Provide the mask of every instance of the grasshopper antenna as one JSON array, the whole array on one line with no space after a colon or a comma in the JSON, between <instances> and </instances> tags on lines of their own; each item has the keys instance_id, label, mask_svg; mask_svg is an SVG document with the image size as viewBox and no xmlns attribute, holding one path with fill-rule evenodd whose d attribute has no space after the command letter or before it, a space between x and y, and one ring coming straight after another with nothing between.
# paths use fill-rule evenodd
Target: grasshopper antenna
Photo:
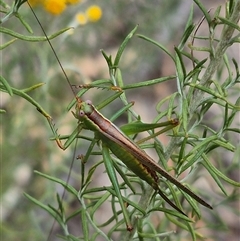
<instances>
[{"instance_id":1,"label":"grasshopper antenna","mask_svg":"<svg viewBox=\"0 0 240 241\"><path fill-rule=\"evenodd\" d=\"M46 39L50 46L59 65L61 70L63 73L71 89L71 90L75 97L78 103L82 101L77 97L75 92L65 71L55 50L52 45L51 42L48 37L45 30L44 29L37 16L28 1L27 0L28 5L30 8L41 29L46 38ZM76 154L77 144L77 140L76 140L74 149L72 159L70 166L70 168L68 173L66 182L67 184L68 185L70 178L73 165ZM56 220L55 219L52 225L48 236L47 241L49 241L53 232L54 227L56 222ZM62 194L61 199L62 200L63 200L66 194L66 190L65 188Z\"/></svg>"},{"instance_id":2,"label":"grasshopper antenna","mask_svg":"<svg viewBox=\"0 0 240 241\"><path fill-rule=\"evenodd\" d=\"M81 102L79 98L77 97L75 92L66 73L66 72L63 67L57 54L52 44L47 35L47 34L39 20L32 7L28 1L27 0L28 5L30 8L41 29L46 38L46 39L49 44L60 67L60 68L64 75L70 87L73 94L78 102L80 101Z\"/></svg>"},{"instance_id":3,"label":"grasshopper antenna","mask_svg":"<svg viewBox=\"0 0 240 241\"><path fill-rule=\"evenodd\" d=\"M69 171L67 177L66 184L68 185L70 179L71 173L73 166L76 155L76 154L78 139L76 139L73 153L70 165ZM48 235L47 241L50 241L51 235L52 237L54 227L56 222L55 218L54 220ZM63 200L66 194L66 190L65 187L61 197L61 200Z\"/></svg>"}]
</instances>

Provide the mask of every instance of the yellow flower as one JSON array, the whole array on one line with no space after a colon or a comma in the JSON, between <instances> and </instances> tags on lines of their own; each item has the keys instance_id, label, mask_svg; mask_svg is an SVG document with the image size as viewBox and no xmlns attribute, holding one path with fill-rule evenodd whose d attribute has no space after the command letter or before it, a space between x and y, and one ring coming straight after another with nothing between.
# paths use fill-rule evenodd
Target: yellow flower
<instances>
[{"instance_id":1,"label":"yellow flower","mask_svg":"<svg viewBox=\"0 0 240 241\"><path fill-rule=\"evenodd\" d=\"M43 2L40 0L28 0L28 3L32 6L30 7L34 7Z\"/></svg>"},{"instance_id":2,"label":"yellow flower","mask_svg":"<svg viewBox=\"0 0 240 241\"><path fill-rule=\"evenodd\" d=\"M102 15L102 11L100 7L96 5L93 5L89 7L86 12L87 17L89 20L90 21L94 22L98 21L101 17Z\"/></svg>"},{"instance_id":3,"label":"yellow flower","mask_svg":"<svg viewBox=\"0 0 240 241\"><path fill-rule=\"evenodd\" d=\"M65 0L45 0L43 4L44 4L44 6L45 10L55 15L61 14L65 9L66 8L66 4Z\"/></svg>"},{"instance_id":4,"label":"yellow flower","mask_svg":"<svg viewBox=\"0 0 240 241\"><path fill-rule=\"evenodd\" d=\"M86 24L87 20L87 18L85 14L81 12L77 14L76 15L75 17L77 21L80 25L82 25Z\"/></svg>"},{"instance_id":5,"label":"yellow flower","mask_svg":"<svg viewBox=\"0 0 240 241\"><path fill-rule=\"evenodd\" d=\"M80 0L66 0L66 3L69 4L73 4L80 3L82 1Z\"/></svg>"}]
</instances>

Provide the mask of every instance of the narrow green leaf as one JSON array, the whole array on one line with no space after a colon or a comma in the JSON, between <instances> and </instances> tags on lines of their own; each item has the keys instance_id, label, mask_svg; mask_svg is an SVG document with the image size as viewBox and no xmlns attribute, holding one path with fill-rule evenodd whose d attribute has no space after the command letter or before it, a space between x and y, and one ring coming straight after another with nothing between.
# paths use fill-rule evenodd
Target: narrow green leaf
<instances>
[{"instance_id":1,"label":"narrow green leaf","mask_svg":"<svg viewBox=\"0 0 240 241\"><path fill-rule=\"evenodd\" d=\"M121 70L118 68L116 71L116 80L117 84L121 89L124 85L123 78L122 77Z\"/></svg>"},{"instance_id":2,"label":"narrow green leaf","mask_svg":"<svg viewBox=\"0 0 240 241\"><path fill-rule=\"evenodd\" d=\"M225 131L230 131L238 133L240 133L240 129L238 128L226 128Z\"/></svg>"},{"instance_id":3,"label":"narrow green leaf","mask_svg":"<svg viewBox=\"0 0 240 241\"><path fill-rule=\"evenodd\" d=\"M138 231L139 239L139 241L143 241L147 239L150 240L148 239L153 240L157 240L157 238L164 238L169 237L169 239L171 235L175 233L175 231L160 233L150 233L155 231L154 228L152 229L151 230L147 232L145 231L146 232L141 231L143 232ZM152 226L150 222L149 225L151 225Z\"/></svg>"},{"instance_id":4,"label":"narrow green leaf","mask_svg":"<svg viewBox=\"0 0 240 241\"><path fill-rule=\"evenodd\" d=\"M127 44L132 37L136 31L138 27L138 24L127 36L122 43L119 48L114 61L114 66L116 67L118 66L123 52Z\"/></svg>"},{"instance_id":5,"label":"narrow green leaf","mask_svg":"<svg viewBox=\"0 0 240 241\"><path fill-rule=\"evenodd\" d=\"M224 91L221 86L220 87L219 81L212 80L212 82L215 86L217 91L218 91L219 95L223 96L224 98L225 96L225 95Z\"/></svg>"},{"instance_id":6,"label":"narrow green leaf","mask_svg":"<svg viewBox=\"0 0 240 241\"><path fill-rule=\"evenodd\" d=\"M181 40L178 46L179 51L182 51L184 48L186 44L186 43L191 35L195 27L192 23L191 25L187 26L187 28L185 30Z\"/></svg>"},{"instance_id":7,"label":"narrow green leaf","mask_svg":"<svg viewBox=\"0 0 240 241\"><path fill-rule=\"evenodd\" d=\"M220 99L229 104L231 107L236 108L239 110L240 110L240 106L236 106L228 101L226 98L220 95L214 91L209 88L208 88L204 86L194 84L190 84L190 86L193 86L191 87L197 88L217 98L218 99ZM215 100L215 103L219 103L218 100Z\"/></svg>"},{"instance_id":8,"label":"narrow green leaf","mask_svg":"<svg viewBox=\"0 0 240 241\"><path fill-rule=\"evenodd\" d=\"M107 201L111 194L112 193L107 192L101 196L91 209L90 214L90 215L92 219L95 214L95 212L97 212L102 205Z\"/></svg>"},{"instance_id":9,"label":"narrow green leaf","mask_svg":"<svg viewBox=\"0 0 240 241\"><path fill-rule=\"evenodd\" d=\"M185 81L186 75L186 70L183 62L181 53L179 49L175 47L174 50L175 48L176 56L176 67L177 77L179 85L178 88L180 93L182 94L183 86Z\"/></svg>"},{"instance_id":10,"label":"narrow green leaf","mask_svg":"<svg viewBox=\"0 0 240 241\"><path fill-rule=\"evenodd\" d=\"M8 35L12 36L19 39L32 42L47 41L47 39L51 40L63 33L73 28L70 27L66 28L65 28L53 34L48 36L49 37L43 36L29 36L23 35L6 28L2 27L0 28L0 32L1 32Z\"/></svg>"},{"instance_id":11,"label":"narrow green leaf","mask_svg":"<svg viewBox=\"0 0 240 241\"><path fill-rule=\"evenodd\" d=\"M227 111L227 113L225 113L225 118L227 114L227 118L225 119L224 120L224 127L223 127L225 130L225 127L229 127L233 122L235 118L238 111L237 108L233 108L230 114L228 114L229 108L228 104L226 103L225 107L225 111ZM240 106L240 97L236 100L235 104L236 106Z\"/></svg>"},{"instance_id":12,"label":"narrow green leaf","mask_svg":"<svg viewBox=\"0 0 240 241\"><path fill-rule=\"evenodd\" d=\"M168 50L168 49L164 47L164 46L157 42L143 35L139 34L137 34L138 37L143 39L155 45L165 52L170 58L171 56L171 58L175 63L175 59Z\"/></svg>"},{"instance_id":13,"label":"narrow green leaf","mask_svg":"<svg viewBox=\"0 0 240 241\"><path fill-rule=\"evenodd\" d=\"M217 175L216 172L214 172L212 167L208 165L208 161L207 163L205 162L200 163L203 165L215 181L218 186L219 186L220 190L222 190L223 193L225 193L223 194L227 196L227 192L224 187Z\"/></svg>"},{"instance_id":14,"label":"narrow green leaf","mask_svg":"<svg viewBox=\"0 0 240 241\"><path fill-rule=\"evenodd\" d=\"M197 241L195 232L191 224L190 223L186 223L187 228L188 226L188 230L191 234L192 238L193 241Z\"/></svg>"},{"instance_id":15,"label":"narrow green leaf","mask_svg":"<svg viewBox=\"0 0 240 241\"><path fill-rule=\"evenodd\" d=\"M57 196L58 208L61 214L64 214L64 210L62 200L58 193L57 192Z\"/></svg>"},{"instance_id":16,"label":"narrow green leaf","mask_svg":"<svg viewBox=\"0 0 240 241\"><path fill-rule=\"evenodd\" d=\"M99 110L103 108L116 99L122 94L122 92L118 92L114 94L109 97L100 103L101 104L96 105L96 108Z\"/></svg>"},{"instance_id":17,"label":"narrow green leaf","mask_svg":"<svg viewBox=\"0 0 240 241\"><path fill-rule=\"evenodd\" d=\"M30 200L38 206L40 207L50 214L61 226L63 225L62 220L58 213L55 211L50 207L42 203L36 199L26 193L24 193L24 196Z\"/></svg>"},{"instance_id":18,"label":"narrow green leaf","mask_svg":"<svg viewBox=\"0 0 240 241\"><path fill-rule=\"evenodd\" d=\"M62 180L48 175L35 170L34 173L35 173L54 182L61 184L65 189L71 193L76 197L78 197L78 191L71 186L67 183L64 181L62 181Z\"/></svg>"},{"instance_id":19,"label":"narrow green leaf","mask_svg":"<svg viewBox=\"0 0 240 241\"><path fill-rule=\"evenodd\" d=\"M228 16L232 15L233 9L234 11L235 3L234 5L235 1L236 0L230 0L229 2L228 0L228 5L225 6L227 6L226 11L228 10L227 14Z\"/></svg>"},{"instance_id":20,"label":"narrow green leaf","mask_svg":"<svg viewBox=\"0 0 240 241\"><path fill-rule=\"evenodd\" d=\"M127 135L131 135L146 131L152 130L158 128L168 126L175 127L176 125L174 121L169 121L158 123L144 123L138 120L133 122L122 126L119 128Z\"/></svg>"},{"instance_id":21,"label":"narrow green leaf","mask_svg":"<svg viewBox=\"0 0 240 241\"><path fill-rule=\"evenodd\" d=\"M178 157L178 162L177 162L179 167L180 167L184 156L185 156L186 145L188 140L188 138L186 135L181 143L181 145Z\"/></svg>"},{"instance_id":22,"label":"narrow green leaf","mask_svg":"<svg viewBox=\"0 0 240 241\"><path fill-rule=\"evenodd\" d=\"M180 95L177 91L176 93L172 94L169 99L169 103L167 111L167 118L170 119L172 118L172 114L173 114L175 107L176 109L175 99L177 98L178 98L177 101L177 104L179 100L181 102L181 98L179 98L177 97L180 97ZM158 107L161 102L156 106ZM179 103L180 106L182 104L180 103Z\"/></svg>"},{"instance_id":23,"label":"narrow green leaf","mask_svg":"<svg viewBox=\"0 0 240 241\"><path fill-rule=\"evenodd\" d=\"M135 193L135 192L134 188L126 175L126 173L124 173L120 167L117 163L117 162L114 161L113 163L114 167L119 174L122 178L123 180L129 188L130 188L133 193Z\"/></svg>"},{"instance_id":24,"label":"narrow green leaf","mask_svg":"<svg viewBox=\"0 0 240 241\"><path fill-rule=\"evenodd\" d=\"M194 201L191 197L181 190L180 190L184 197L186 199L193 209L193 210L196 214L199 219L201 218L200 210L199 209L198 205L196 205L196 201Z\"/></svg>"},{"instance_id":25,"label":"narrow green leaf","mask_svg":"<svg viewBox=\"0 0 240 241\"><path fill-rule=\"evenodd\" d=\"M177 94L178 96L179 94L180 93L176 92L170 96L168 96L163 99L159 101L156 107L157 112L159 113L163 112L160 110L163 105L170 99L171 103L171 105L173 105L172 102L173 104L175 97L176 99Z\"/></svg>"},{"instance_id":26,"label":"narrow green leaf","mask_svg":"<svg viewBox=\"0 0 240 241\"><path fill-rule=\"evenodd\" d=\"M196 66L195 66L193 70L192 69L189 73L188 72L186 76L185 83L189 81L194 84L197 83L198 77L201 71L204 67L204 62L205 64L208 59L206 58L202 60L203 61L198 62ZM189 96L191 96L190 94Z\"/></svg>"},{"instance_id":27,"label":"narrow green leaf","mask_svg":"<svg viewBox=\"0 0 240 241\"><path fill-rule=\"evenodd\" d=\"M223 127L221 128L226 129L228 126L228 110L229 112L228 104L226 103L224 111L224 120Z\"/></svg>"},{"instance_id":28,"label":"narrow green leaf","mask_svg":"<svg viewBox=\"0 0 240 241\"><path fill-rule=\"evenodd\" d=\"M124 113L130 109L134 104L134 102L131 102L129 103L115 113L110 119L111 123L112 122L114 121Z\"/></svg>"},{"instance_id":29,"label":"narrow green leaf","mask_svg":"<svg viewBox=\"0 0 240 241\"><path fill-rule=\"evenodd\" d=\"M101 224L98 224L99 229L100 227L104 227L110 224L111 225L116 218L114 215L111 217L105 222ZM118 216L122 214L122 211L121 210L116 213L113 213ZM122 223L123 225L124 221L124 219Z\"/></svg>"},{"instance_id":30,"label":"narrow green leaf","mask_svg":"<svg viewBox=\"0 0 240 241\"><path fill-rule=\"evenodd\" d=\"M73 143L74 139L75 141L79 133L83 128L83 125L79 124L71 134L72 135L68 136L67 140L64 144L64 150L68 148L72 143Z\"/></svg>"},{"instance_id":31,"label":"narrow green leaf","mask_svg":"<svg viewBox=\"0 0 240 241\"><path fill-rule=\"evenodd\" d=\"M214 140L213 143L217 145L219 148L221 146L222 147L233 152L234 152L236 148L234 147L236 146L234 146L228 142L221 140Z\"/></svg>"},{"instance_id":32,"label":"narrow green leaf","mask_svg":"<svg viewBox=\"0 0 240 241\"><path fill-rule=\"evenodd\" d=\"M183 97L182 100L182 123L184 132L187 134L188 130L188 117L189 113L188 115L189 111L188 101L187 99Z\"/></svg>"},{"instance_id":33,"label":"narrow green leaf","mask_svg":"<svg viewBox=\"0 0 240 241\"><path fill-rule=\"evenodd\" d=\"M232 61L234 65L236 74L236 79L239 79L240 75L240 71L238 66L238 62L234 59L236 58L233 58Z\"/></svg>"},{"instance_id":34,"label":"narrow green leaf","mask_svg":"<svg viewBox=\"0 0 240 241\"><path fill-rule=\"evenodd\" d=\"M13 96L13 92L11 87L8 83L8 82L4 77L0 75L0 81L3 85L7 93L11 96ZM0 89L2 89L3 91L3 89L0 85Z\"/></svg>"},{"instance_id":35,"label":"narrow green leaf","mask_svg":"<svg viewBox=\"0 0 240 241\"><path fill-rule=\"evenodd\" d=\"M169 168L167 164L167 161L163 152L164 152L164 147L158 143L154 143L155 145L155 149L159 158L159 163L161 163L163 167L166 171L169 171Z\"/></svg>"},{"instance_id":36,"label":"narrow green leaf","mask_svg":"<svg viewBox=\"0 0 240 241\"><path fill-rule=\"evenodd\" d=\"M119 201L121 207L123 212L123 214L126 224L128 230L132 230L132 226L130 220L129 215L127 211L120 191L119 186L117 179L116 174L109 151L106 145L106 144L103 143L103 147L102 152L106 169L107 172L113 186Z\"/></svg>"},{"instance_id":37,"label":"narrow green leaf","mask_svg":"<svg viewBox=\"0 0 240 241\"><path fill-rule=\"evenodd\" d=\"M36 84L32 86L21 90L21 92L22 92L26 93L34 90L38 88L43 86L44 85L46 84L44 83L39 83L37 84Z\"/></svg>"},{"instance_id":38,"label":"narrow green leaf","mask_svg":"<svg viewBox=\"0 0 240 241\"><path fill-rule=\"evenodd\" d=\"M236 24L229 20L225 18L219 16L218 19L220 19L222 22L223 23L235 29L239 32L240 32L240 26L237 24Z\"/></svg>"},{"instance_id":39,"label":"narrow green leaf","mask_svg":"<svg viewBox=\"0 0 240 241\"><path fill-rule=\"evenodd\" d=\"M157 84L162 83L169 80L173 80L177 77L175 75L172 75L168 76L155 79L149 80L147 80L139 82L132 84L124 85L126 86L122 87L122 90L132 89L134 88L147 87L152 85L156 85Z\"/></svg>"},{"instance_id":40,"label":"narrow green leaf","mask_svg":"<svg viewBox=\"0 0 240 241\"><path fill-rule=\"evenodd\" d=\"M214 20L219 17L219 16L221 12L222 6L217 6L217 7L214 12L213 17Z\"/></svg>"},{"instance_id":41,"label":"narrow green leaf","mask_svg":"<svg viewBox=\"0 0 240 241\"><path fill-rule=\"evenodd\" d=\"M83 209L84 208L80 208L78 209L69 215L66 219L66 223L67 223L73 218L80 215Z\"/></svg>"},{"instance_id":42,"label":"narrow green leaf","mask_svg":"<svg viewBox=\"0 0 240 241\"><path fill-rule=\"evenodd\" d=\"M1 45L0 46L0 50L3 50L4 49L15 42L17 39L18 38L15 38Z\"/></svg>"},{"instance_id":43,"label":"narrow green leaf","mask_svg":"<svg viewBox=\"0 0 240 241\"><path fill-rule=\"evenodd\" d=\"M33 31L29 24L25 21L24 17L18 12L14 15L20 20L20 21L26 29L30 34L33 34ZM29 4L27 1L28 5L29 5Z\"/></svg>"},{"instance_id":44,"label":"narrow green leaf","mask_svg":"<svg viewBox=\"0 0 240 241\"><path fill-rule=\"evenodd\" d=\"M191 6L191 8L190 9L188 18L187 22L185 26L185 29L188 29L188 27L193 25L193 14L194 10L193 12L194 8L192 3Z\"/></svg>"},{"instance_id":45,"label":"narrow green leaf","mask_svg":"<svg viewBox=\"0 0 240 241\"><path fill-rule=\"evenodd\" d=\"M94 174L97 167L103 163L103 160L98 162L92 166L91 167L88 172L88 174L84 183L85 183L85 184L90 182L91 179Z\"/></svg>"},{"instance_id":46,"label":"narrow green leaf","mask_svg":"<svg viewBox=\"0 0 240 241\"><path fill-rule=\"evenodd\" d=\"M14 94L19 96L25 99L36 107L39 112L45 117L48 118L49 123L51 123L50 125L52 124L51 121L49 121L51 118L49 114L37 103L39 102L37 102L27 94L22 91L11 87L12 91ZM34 89L42 85L44 83L40 83L40 84L35 85L27 89L27 90ZM4 88L0 89L5 92L6 92L8 91Z\"/></svg>"},{"instance_id":47,"label":"narrow green leaf","mask_svg":"<svg viewBox=\"0 0 240 241\"><path fill-rule=\"evenodd\" d=\"M100 50L108 65L108 66L110 70L113 66L112 57L110 54L110 56L106 56L108 55L103 51L105 50L100 49L102 50Z\"/></svg>"},{"instance_id":48,"label":"narrow green leaf","mask_svg":"<svg viewBox=\"0 0 240 241\"><path fill-rule=\"evenodd\" d=\"M200 9L204 15L207 21L209 26L210 26L211 22L212 21L210 16L208 12L205 8L203 4L203 3L198 0L194 0L194 1Z\"/></svg>"},{"instance_id":49,"label":"narrow green leaf","mask_svg":"<svg viewBox=\"0 0 240 241\"><path fill-rule=\"evenodd\" d=\"M177 196L177 194L178 190L174 189L172 185L172 184L167 181L164 181L167 186L168 187L173 198L174 202L178 208L179 207L182 211L183 209ZM175 209L174 211L176 211Z\"/></svg>"},{"instance_id":50,"label":"narrow green leaf","mask_svg":"<svg viewBox=\"0 0 240 241\"><path fill-rule=\"evenodd\" d=\"M227 87L228 89L229 84L233 82L233 80L232 67L230 65L227 54L224 54L223 58L224 64L227 67L222 69L224 70L226 69L228 73L228 77L224 83L222 85L223 92L224 90L225 92Z\"/></svg>"},{"instance_id":51,"label":"narrow green leaf","mask_svg":"<svg viewBox=\"0 0 240 241\"><path fill-rule=\"evenodd\" d=\"M217 175L223 179L223 180L232 185L238 187L240 187L240 183L233 180L227 177L221 172L211 164L211 163L205 155L201 156L204 158L204 162L200 163L205 166L205 165L209 166L207 167L210 168L211 172L215 173Z\"/></svg>"},{"instance_id":52,"label":"narrow green leaf","mask_svg":"<svg viewBox=\"0 0 240 241\"><path fill-rule=\"evenodd\" d=\"M123 200L129 205L135 208L140 212L143 214L141 215L146 215L146 210L145 210L137 204L137 203L130 200L125 197L122 197ZM107 187L106 189L113 195L116 196L118 195L116 193L115 190L112 189Z\"/></svg>"},{"instance_id":53,"label":"narrow green leaf","mask_svg":"<svg viewBox=\"0 0 240 241\"><path fill-rule=\"evenodd\" d=\"M0 109L0 114L5 113L6 113L6 110L2 109Z\"/></svg>"},{"instance_id":54,"label":"narrow green leaf","mask_svg":"<svg viewBox=\"0 0 240 241\"><path fill-rule=\"evenodd\" d=\"M211 136L202 141L201 142L201 143L195 146L184 159L187 161L187 164L181 167L181 172L183 172L193 165L196 161L197 163L198 159L200 159L205 151L209 143L210 143L218 138L218 137L214 135L215 136Z\"/></svg>"},{"instance_id":55,"label":"narrow green leaf","mask_svg":"<svg viewBox=\"0 0 240 241\"><path fill-rule=\"evenodd\" d=\"M147 212L150 213L156 211L160 211L164 213L167 216L169 213L172 217L173 216L177 217L188 222L192 222L192 220L186 216L174 210L165 208L156 207L151 209Z\"/></svg>"},{"instance_id":56,"label":"narrow green leaf","mask_svg":"<svg viewBox=\"0 0 240 241\"><path fill-rule=\"evenodd\" d=\"M180 221L179 219L175 219L173 215L170 213L168 214L166 211L165 214L168 220L172 223L174 223L174 224L182 229L188 230L187 226L185 225L189 222L187 219L186 221L188 221L188 222L183 222L182 220Z\"/></svg>"}]
</instances>

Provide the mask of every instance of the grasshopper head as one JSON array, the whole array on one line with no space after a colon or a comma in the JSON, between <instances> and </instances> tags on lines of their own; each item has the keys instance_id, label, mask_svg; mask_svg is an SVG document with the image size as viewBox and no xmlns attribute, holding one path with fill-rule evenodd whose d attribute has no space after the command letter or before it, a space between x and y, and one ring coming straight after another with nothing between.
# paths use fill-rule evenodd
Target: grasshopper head
<instances>
[{"instance_id":1,"label":"grasshopper head","mask_svg":"<svg viewBox=\"0 0 240 241\"><path fill-rule=\"evenodd\" d=\"M91 114L93 111L93 107L91 101L88 100L84 102L77 102L75 109L75 112L76 113L72 112L75 118L77 118L79 120L84 120L82 119L86 116L92 115Z\"/></svg>"}]
</instances>

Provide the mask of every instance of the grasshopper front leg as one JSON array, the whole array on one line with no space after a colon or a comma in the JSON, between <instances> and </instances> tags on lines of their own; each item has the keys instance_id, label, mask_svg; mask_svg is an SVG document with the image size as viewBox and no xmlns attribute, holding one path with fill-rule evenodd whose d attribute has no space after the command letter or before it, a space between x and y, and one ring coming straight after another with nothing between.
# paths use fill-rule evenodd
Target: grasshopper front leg
<instances>
[{"instance_id":1,"label":"grasshopper front leg","mask_svg":"<svg viewBox=\"0 0 240 241\"><path fill-rule=\"evenodd\" d=\"M57 132L57 129L56 129L54 124L52 120L52 117L48 115L43 115L46 117L51 129L54 136L53 140L55 140L57 144L60 149L65 150L69 147L76 138L83 128L83 126L81 122L79 122L77 126L70 136L62 138L61 137ZM67 139L65 143L63 144L61 140L62 139ZM40 112L42 113L41 110Z\"/></svg>"},{"instance_id":2,"label":"grasshopper front leg","mask_svg":"<svg viewBox=\"0 0 240 241\"><path fill-rule=\"evenodd\" d=\"M55 140L57 144L62 150L66 150L72 143L77 137L83 128L81 123L79 124L78 125L76 129L75 127L75 129L69 137L68 135L66 142L63 144L61 141L61 137L57 134L56 130L55 132L57 135L55 136Z\"/></svg>"}]
</instances>

